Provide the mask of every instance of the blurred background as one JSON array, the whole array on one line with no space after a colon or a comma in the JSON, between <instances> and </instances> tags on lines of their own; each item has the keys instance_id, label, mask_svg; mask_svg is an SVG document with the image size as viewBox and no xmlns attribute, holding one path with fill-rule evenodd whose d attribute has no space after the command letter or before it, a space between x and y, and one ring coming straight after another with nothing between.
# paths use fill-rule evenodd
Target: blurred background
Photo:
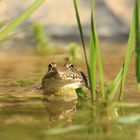
<instances>
[{"instance_id":1,"label":"blurred background","mask_svg":"<svg viewBox=\"0 0 140 140\"><path fill-rule=\"evenodd\" d=\"M91 115L91 106L89 100L85 102L75 102L65 105L64 102L52 102L45 101L42 92L36 91L36 87L40 87L42 79L48 70L48 64L55 62L63 65L69 61L73 63L77 69L87 74L86 67L84 59L80 36L75 15L73 0L46 0L42 5L19 26L14 29L7 37L6 39L0 42L0 125L0 139L5 140L47 140L63 140L78 139L82 140L89 139L93 139L91 133L98 139L129 139L136 140L140 139L140 123L138 123L140 116L140 111L139 106L135 107L129 108L119 110L107 103L114 111L105 109L108 115L104 114L104 110L101 109L102 105L97 106L97 120L92 118L96 115ZM102 53L104 76L105 81L110 81L115 78L123 64L126 54L127 43L129 31L134 4L135 0L95 0L95 19L97 32L100 38L100 45ZM20 15L34 2L39 0L0 0L0 32L16 18ZM135 77L135 56L133 56L130 65L126 82L124 101L138 103L140 102L140 96ZM90 22L90 0L77 0L86 43L87 51L87 55L89 55L89 44ZM54 129L54 131L59 132L58 128L63 128L59 131L73 130L71 128L65 129L72 124L74 125L74 132L60 135L58 134L49 136L46 132L49 130ZM122 124L115 121L114 112L118 118L118 114L122 114L126 115L126 121ZM86 131L81 129L78 132L77 126L82 124L88 124L91 130L86 127ZM133 114L137 116L128 117L128 114ZM104 132L109 137L105 138ZM72 122L68 124L68 120ZM93 120L91 124L89 121ZM131 125L129 125L129 119Z\"/></svg>"},{"instance_id":2,"label":"blurred background","mask_svg":"<svg viewBox=\"0 0 140 140\"><path fill-rule=\"evenodd\" d=\"M85 71L82 46L79 32L75 15L75 12L72 0L46 0L42 5L19 26L14 29L8 36L5 40L0 43L0 64L1 68L0 74L5 83L5 77L9 78L14 75L15 79L19 77L27 77L33 79L35 78L34 74L38 74L38 80L41 80L42 73L45 73L47 68L48 63L52 62L65 63L64 61L70 61L74 63L80 67L81 65ZM110 78L114 77L119 70L123 62L126 48L132 14L134 4L134 0L95 0L95 20L97 32L100 38L100 45L102 49L103 53L104 67L105 72L109 74L106 76ZM2 30L16 18L24 12L35 0L0 0L0 30ZM90 11L91 7L90 0L78 0L78 7L83 28L86 44L87 52L89 48L90 18ZM6 79L9 81L14 79ZM36 68L40 70L35 71Z\"/></svg>"},{"instance_id":3,"label":"blurred background","mask_svg":"<svg viewBox=\"0 0 140 140\"><path fill-rule=\"evenodd\" d=\"M80 38L77 24L74 11L73 4L72 0L58 0L60 1L52 0L48 0L42 5L20 26L14 30L15 36L9 37L8 41L0 44L0 46L27 46L34 46L34 42L33 31L34 29L33 24L40 24L47 35L53 39L53 41L72 42L79 42ZM134 1L132 0L116 0L118 1L110 0L95 0L95 19L96 23L97 31L101 39L106 40L117 40L126 41L128 36L130 23ZM18 16L30 5L35 1L33 0L11 0L0 0L0 7L1 10L0 15L0 21L6 22L8 23ZM79 6L80 14L86 39L90 38L89 37L90 21L90 0L79 0Z\"/></svg>"}]
</instances>

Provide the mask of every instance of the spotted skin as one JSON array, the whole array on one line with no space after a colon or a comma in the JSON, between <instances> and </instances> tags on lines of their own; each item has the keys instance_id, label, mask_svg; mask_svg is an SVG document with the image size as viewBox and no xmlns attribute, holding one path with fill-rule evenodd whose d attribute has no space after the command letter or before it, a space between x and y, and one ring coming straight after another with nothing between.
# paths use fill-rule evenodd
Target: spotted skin
<instances>
[{"instance_id":1,"label":"spotted skin","mask_svg":"<svg viewBox=\"0 0 140 140\"><path fill-rule=\"evenodd\" d=\"M64 87L69 88L67 87L74 89L76 89L80 87L84 86L88 87L89 85L88 84L88 80L86 76L83 72L79 71L75 68L73 64L69 64L59 65L55 63L50 63L48 66L48 70L46 74L44 76L42 80L42 89L44 89L46 91L55 91L60 89Z\"/></svg>"}]
</instances>

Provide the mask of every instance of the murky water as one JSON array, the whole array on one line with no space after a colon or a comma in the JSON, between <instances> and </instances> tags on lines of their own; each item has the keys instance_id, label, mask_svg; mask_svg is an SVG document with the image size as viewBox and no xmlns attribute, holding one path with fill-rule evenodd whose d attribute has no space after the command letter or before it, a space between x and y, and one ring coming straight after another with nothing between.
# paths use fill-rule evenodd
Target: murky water
<instances>
[{"instance_id":1,"label":"murky water","mask_svg":"<svg viewBox=\"0 0 140 140\"><path fill-rule=\"evenodd\" d=\"M118 116L123 116L134 115L134 119L140 112L139 107L123 108L116 108L105 106L95 106L91 108L90 101L76 101L76 100L67 102L65 98L53 99L49 99L43 96L41 92L35 90L35 87L39 85L42 77L47 69L47 64L53 61L55 61L63 63L65 57L68 57L66 52L63 56L61 52L54 55L48 55L44 57L36 55L34 52L29 51L29 52L23 50L16 53L17 52L12 53L3 51L1 51L0 58L0 122L0 139L4 140L57 140L62 139L60 140L81 139L79 140L102 139L125 139L140 140L140 121L134 121L128 123L121 120ZM124 58L125 49L123 44L112 44L107 44L103 44L104 60L104 68L106 75L106 79L112 79L119 70ZM127 80L126 88L127 90L124 100L133 103L140 103L140 95L135 82L134 60L132 60ZM83 69L84 72L86 67L81 65L85 63L81 60L78 60L76 66L77 67ZM23 78L29 80L27 85L21 82Z\"/></svg>"}]
</instances>

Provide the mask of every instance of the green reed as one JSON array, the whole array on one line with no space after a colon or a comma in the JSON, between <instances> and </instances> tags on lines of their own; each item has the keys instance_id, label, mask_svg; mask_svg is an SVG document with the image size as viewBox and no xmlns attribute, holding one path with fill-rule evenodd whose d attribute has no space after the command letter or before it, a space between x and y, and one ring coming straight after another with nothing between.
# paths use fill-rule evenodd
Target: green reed
<instances>
[{"instance_id":1,"label":"green reed","mask_svg":"<svg viewBox=\"0 0 140 140\"><path fill-rule=\"evenodd\" d=\"M92 9L91 12L91 24L90 39L90 84L92 96L92 100L96 100L96 46L97 44L95 34L95 30L93 29L95 29L94 25L93 16L94 12L93 14L94 10L93 11L94 7L94 3L92 0L91 9Z\"/></svg>"},{"instance_id":2,"label":"green reed","mask_svg":"<svg viewBox=\"0 0 140 140\"><path fill-rule=\"evenodd\" d=\"M4 40L11 31L19 25L23 23L25 19L33 13L45 0L37 0L32 4L30 5L32 6L30 6L19 16L15 19L9 24L8 24L6 28L3 29L0 33L0 41Z\"/></svg>"},{"instance_id":3,"label":"green reed","mask_svg":"<svg viewBox=\"0 0 140 140\"><path fill-rule=\"evenodd\" d=\"M135 5L135 32L136 44L135 42L136 46L135 44L136 49L135 47L136 53L136 76L138 84L139 90L140 88L140 17L139 19L140 13L139 15L140 11L140 0L136 0Z\"/></svg>"},{"instance_id":4,"label":"green reed","mask_svg":"<svg viewBox=\"0 0 140 140\"><path fill-rule=\"evenodd\" d=\"M89 72L89 66L87 58L86 49L84 38L83 30L82 29L81 22L78 9L77 0L73 0L74 4L75 11L78 25L81 37L82 45L83 45L84 55L86 63L87 69Z\"/></svg>"},{"instance_id":5,"label":"green reed","mask_svg":"<svg viewBox=\"0 0 140 140\"><path fill-rule=\"evenodd\" d=\"M33 39L34 38L36 46L36 50L38 54L43 55L48 54L46 53L51 53L50 45L49 41L49 37L45 31L44 27L39 23L34 23L32 26L33 33L32 34Z\"/></svg>"},{"instance_id":6,"label":"green reed","mask_svg":"<svg viewBox=\"0 0 140 140\"><path fill-rule=\"evenodd\" d=\"M125 59L123 64L115 79L111 81L108 85L104 86L103 66L102 61L102 56L101 51L99 45L99 40L96 31L94 19L94 0L91 0L91 18L90 37L90 58L88 59L86 54L86 50L84 40L84 36L82 31L82 27L80 19L80 16L78 12L77 0L73 0L75 8L76 16L77 21L84 50L85 58L88 70L89 79L91 92L92 98L94 100L96 100L96 80L97 76L96 75L97 67L98 65L98 72L99 76L100 88L101 100L103 101L106 99L113 100L115 95L116 95L118 90L120 89L119 100L123 99L125 84L127 74L132 55L134 54L134 45L136 41L136 47L135 51L136 57L136 72L137 82L140 83L140 37L140 33L139 14L140 4L139 0L135 0L135 3L134 12L130 29L127 48L126 53ZM88 65L88 61L89 59L89 63ZM97 66L96 65L97 62Z\"/></svg>"},{"instance_id":7,"label":"green reed","mask_svg":"<svg viewBox=\"0 0 140 140\"><path fill-rule=\"evenodd\" d=\"M103 67L102 60L101 50L99 46L99 39L97 35L95 26L94 17L93 18L94 14L94 0L91 0L91 24L90 39L90 71L91 75L90 73L91 79L90 77L91 81L91 86L93 83L93 93L91 93L95 96L93 96L95 101L96 97L96 77L97 79L96 74L96 56L97 58L97 62L99 73L100 89L101 96L102 100L105 100L104 85Z\"/></svg>"},{"instance_id":8,"label":"green reed","mask_svg":"<svg viewBox=\"0 0 140 140\"><path fill-rule=\"evenodd\" d=\"M76 16L77 21L79 29L82 42L84 53L86 63L87 67L88 74L89 78L90 87L91 91L92 100L96 100L96 71L97 67L96 69L96 64L97 63L99 71L100 88L101 96L102 100L106 99L105 98L104 87L103 68L102 63L101 51L99 45L99 40L95 29L94 18L93 19L94 11L94 0L91 1L91 20L90 37L90 62L88 62L88 59L86 53L86 48L84 39L84 35L82 29L81 21L80 20L80 16L78 10L77 0L73 0ZM96 57L98 61L96 63L96 61Z\"/></svg>"},{"instance_id":9,"label":"green reed","mask_svg":"<svg viewBox=\"0 0 140 140\"><path fill-rule=\"evenodd\" d=\"M124 87L125 83L128 70L131 59L132 55L133 56L135 50L136 58L136 66L135 71L136 69L136 74L137 82L140 83L140 37L139 39L140 35L140 31L139 27L140 29L139 18L139 13L140 7L139 0L135 0L135 4L132 20L130 30L128 41L128 45L126 53L125 62L124 60L124 65L122 66L123 68L121 79L121 86L119 98L121 100L123 99L124 91ZM133 47L136 46L135 48Z\"/></svg>"},{"instance_id":10,"label":"green reed","mask_svg":"<svg viewBox=\"0 0 140 140\"><path fill-rule=\"evenodd\" d=\"M119 78L121 78L120 93L119 98L120 100L123 99L124 89L126 78L128 70L132 55L134 51L134 48L133 48L135 40L135 32L134 34L135 30L134 23L134 17L131 24L130 32L129 35L127 48L126 53L126 55L124 63L122 67L123 71L122 72L122 76Z\"/></svg>"},{"instance_id":11,"label":"green reed","mask_svg":"<svg viewBox=\"0 0 140 140\"><path fill-rule=\"evenodd\" d=\"M88 73L88 76L90 80L90 70L88 61L86 52L86 48L84 39L84 35L83 32L80 18L78 8L77 0L73 0L73 1L75 12L76 17L79 30L82 43L84 54L84 58L85 60ZM91 89L92 91L92 87L90 87Z\"/></svg>"}]
</instances>

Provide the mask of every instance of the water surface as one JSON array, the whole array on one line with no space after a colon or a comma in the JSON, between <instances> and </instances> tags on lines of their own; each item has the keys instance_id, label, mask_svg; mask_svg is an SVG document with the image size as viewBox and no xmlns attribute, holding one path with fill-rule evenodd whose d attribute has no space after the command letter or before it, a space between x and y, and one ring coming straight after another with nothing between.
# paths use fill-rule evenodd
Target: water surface
<instances>
[{"instance_id":1,"label":"water surface","mask_svg":"<svg viewBox=\"0 0 140 140\"><path fill-rule=\"evenodd\" d=\"M28 52L24 50L16 52L17 51L9 52L2 50L0 56L0 105L0 139L5 140L48 140L57 140L62 139L66 140L77 139L83 140L98 139L125 139L140 140L140 121L125 124L118 121L116 121L120 116L124 116L139 115L140 113L139 107L125 108L119 108L115 109L107 106L106 108L100 105L92 108L89 100L85 101L78 100L74 100L67 102L65 98L57 99L49 99L45 97L41 92L35 90L35 87L39 85L42 77L47 70L48 63L55 61L63 63L67 56L67 52L62 55L61 51L54 55L41 56L37 55L34 51L30 50ZM125 51L125 44L104 43L103 46L104 69L106 74L106 79L109 80L113 78L119 70L123 62ZM136 85L134 66L134 58L130 65L128 76L126 83L126 89L127 91L123 100L132 103L140 103L140 95ZM86 72L84 63L81 59L74 63L77 67ZM25 84L20 82L23 78L28 80L28 85L23 85Z\"/></svg>"}]
</instances>

